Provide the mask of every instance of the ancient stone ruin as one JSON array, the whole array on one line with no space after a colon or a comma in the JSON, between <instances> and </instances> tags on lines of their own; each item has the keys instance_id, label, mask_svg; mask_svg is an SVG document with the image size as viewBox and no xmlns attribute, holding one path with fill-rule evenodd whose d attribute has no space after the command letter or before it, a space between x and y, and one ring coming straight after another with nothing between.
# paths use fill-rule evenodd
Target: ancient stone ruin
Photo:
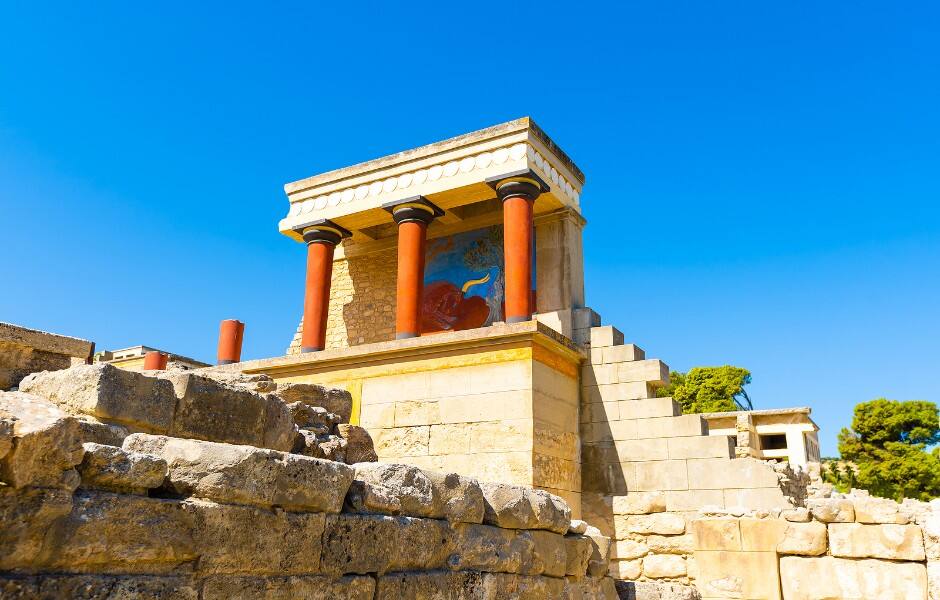
<instances>
[{"instance_id":1,"label":"ancient stone ruin","mask_svg":"<svg viewBox=\"0 0 940 600\"><path fill-rule=\"evenodd\" d=\"M614 598L614 581L607 575L609 539L575 519L565 501L547 492L397 464L377 463L368 433L348 423L350 394L310 384L276 384L265 376L242 377L180 371L139 374L104 364L29 375L17 391L0 393L0 598L85 598L133 599L455 598Z\"/></svg>"}]
</instances>

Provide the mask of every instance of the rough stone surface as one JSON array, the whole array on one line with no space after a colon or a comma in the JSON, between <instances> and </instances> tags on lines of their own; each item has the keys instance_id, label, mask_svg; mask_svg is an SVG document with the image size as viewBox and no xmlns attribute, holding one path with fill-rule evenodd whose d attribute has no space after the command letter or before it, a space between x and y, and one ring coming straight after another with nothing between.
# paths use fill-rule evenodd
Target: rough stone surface
<instances>
[{"instance_id":1,"label":"rough stone surface","mask_svg":"<svg viewBox=\"0 0 940 600\"><path fill-rule=\"evenodd\" d=\"M562 499L542 490L535 490L506 484L481 482L484 499L484 522L504 528L529 529L546 529L563 534L567 532L570 524L570 509Z\"/></svg>"},{"instance_id":2,"label":"rough stone surface","mask_svg":"<svg viewBox=\"0 0 940 600\"><path fill-rule=\"evenodd\" d=\"M686 575L686 560L681 556L669 554L667 555L649 555L643 558L643 572L645 576L653 579L666 578L676 578Z\"/></svg>"},{"instance_id":3,"label":"rough stone surface","mask_svg":"<svg viewBox=\"0 0 940 600\"><path fill-rule=\"evenodd\" d=\"M855 518L854 507L851 501L843 499L830 498L808 499L806 505L816 520L826 523L849 523L854 522Z\"/></svg>"},{"instance_id":4,"label":"rough stone surface","mask_svg":"<svg viewBox=\"0 0 940 600\"><path fill-rule=\"evenodd\" d=\"M627 518L626 523L628 531L635 533L644 534L677 535L685 532L686 524L682 516L674 513L657 513L648 515L633 515Z\"/></svg>"},{"instance_id":5,"label":"rough stone surface","mask_svg":"<svg viewBox=\"0 0 940 600\"><path fill-rule=\"evenodd\" d=\"M602 534L598 528L589 525L584 535L591 539L592 545L592 550L588 565L588 574L595 576L602 576L607 574L609 565L611 541L609 537Z\"/></svg>"},{"instance_id":6,"label":"rough stone surface","mask_svg":"<svg viewBox=\"0 0 940 600\"><path fill-rule=\"evenodd\" d=\"M124 441L123 449L159 456L167 461L168 467L167 485L173 492L224 502L265 506L277 506L289 509L329 512L339 512L353 476L353 468L343 464L254 447L140 434L133 434Z\"/></svg>"},{"instance_id":7,"label":"rough stone surface","mask_svg":"<svg viewBox=\"0 0 940 600\"><path fill-rule=\"evenodd\" d=\"M48 532L54 524L68 515L72 507L72 497L70 491L59 489L29 488L19 490L6 486L0 486L0 567L0 571L31 568L39 564Z\"/></svg>"},{"instance_id":8,"label":"rough stone surface","mask_svg":"<svg viewBox=\"0 0 940 600\"><path fill-rule=\"evenodd\" d=\"M346 441L346 461L350 464L365 462L376 462L378 458L375 450L373 441L367 430L359 426L342 423L335 426L337 435Z\"/></svg>"},{"instance_id":9,"label":"rough stone surface","mask_svg":"<svg viewBox=\"0 0 940 600\"><path fill-rule=\"evenodd\" d=\"M397 500L402 515L420 517L443 518L444 512L440 498L436 497L434 487L431 480L421 469L408 465L381 463L360 463L353 466L355 473L354 480L362 483L366 487L377 487L376 492L367 492L363 498L388 496ZM370 506L376 512L381 512L378 506Z\"/></svg>"},{"instance_id":10,"label":"rough stone surface","mask_svg":"<svg viewBox=\"0 0 940 600\"><path fill-rule=\"evenodd\" d=\"M922 530L915 525L868 525L856 523L831 523L828 527L829 543L831 555L839 557L864 558L868 557L894 560L925 561L925 554Z\"/></svg>"},{"instance_id":11,"label":"rough stone surface","mask_svg":"<svg viewBox=\"0 0 940 600\"><path fill-rule=\"evenodd\" d=\"M615 586L621 600L701 600L701 596L697 590L691 586L673 583L617 581Z\"/></svg>"},{"instance_id":12,"label":"rough stone surface","mask_svg":"<svg viewBox=\"0 0 940 600\"><path fill-rule=\"evenodd\" d=\"M187 577L136 575L132 576L70 575L44 575L40 576L0 576L0 598L7 600L55 600L64 599L101 600L197 600L199 596L197 584Z\"/></svg>"},{"instance_id":13,"label":"rough stone surface","mask_svg":"<svg viewBox=\"0 0 940 600\"><path fill-rule=\"evenodd\" d=\"M850 499L854 508L855 522L867 524L907 524L909 520L908 516L900 512L901 505L890 499L871 496L868 492L860 490L853 490Z\"/></svg>"},{"instance_id":14,"label":"rough stone surface","mask_svg":"<svg viewBox=\"0 0 940 600\"><path fill-rule=\"evenodd\" d=\"M484 515L484 497L480 484L474 479L453 473L441 473L428 471L424 473L431 482L436 504L442 505L443 517L451 522L474 523L482 523Z\"/></svg>"},{"instance_id":15,"label":"rough stone surface","mask_svg":"<svg viewBox=\"0 0 940 600\"><path fill-rule=\"evenodd\" d=\"M570 534L565 537L566 561L566 575L580 577L586 575L593 548L592 540L588 537L580 534Z\"/></svg>"},{"instance_id":16,"label":"rough stone surface","mask_svg":"<svg viewBox=\"0 0 940 600\"><path fill-rule=\"evenodd\" d=\"M346 423L350 421L352 406L352 397L348 391L323 386L315 384L283 382L277 384L277 393L286 403L300 402L315 407L321 407L332 413L339 415L341 422Z\"/></svg>"},{"instance_id":17,"label":"rough stone surface","mask_svg":"<svg viewBox=\"0 0 940 600\"><path fill-rule=\"evenodd\" d=\"M614 514L621 514L642 515L654 513L665 512L666 508L666 500L664 492L634 492L627 495L614 497L612 506Z\"/></svg>"},{"instance_id":18,"label":"rough stone surface","mask_svg":"<svg viewBox=\"0 0 940 600\"><path fill-rule=\"evenodd\" d=\"M818 556L826 553L827 547L827 528L825 524L814 521L805 523L793 522L786 525L783 536L777 545L776 550L778 554L792 555Z\"/></svg>"},{"instance_id":19,"label":"rough stone surface","mask_svg":"<svg viewBox=\"0 0 940 600\"><path fill-rule=\"evenodd\" d=\"M22 392L0 392L0 421L3 425L3 444L5 451L0 462L0 481L17 488L27 486L58 487L71 490L76 488L79 482L78 472L72 468L81 462L83 451L80 441L78 422L53 404L41 398Z\"/></svg>"},{"instance_id":20,"label":"rough stone surface","mask_svg":"<svg viewBox=\"0 0 940 600\"><path fill-rule=\"evenodd\" d=\"M370 600L374 599L375 580L368 576L352 576L333 579L321 576L257 577L235 576L208 577L203 586L201 600L332 600L336 599L351 600Z\"/></svg>"},{"instance_id":21,"label":"rough stone surface","mask_svg":"<svg viewBox=\"0 0 940 600\"><path fill-rule=\"evenodd\" d=\"M818 558L784 557L780 558L780 576L785 600L825 600L829 599L878 600L925 600L927 582L926 569L923 563L881 561L877 560L854 560L827 556Z\"/></svg>"},{"instance_id":22,"label":"rough stone surface","mask_svg":"<svg viewBox=\"0 0 940 600\"><path fill-rule=\"evenodd\" d=\"M88 415L76 415L75 418L78 423L80 432L79 436L83 443L90 442L104 445L115 446L121 446L124 440L130 433L127 427L120 425L101 422L97 419Z\"/></svg>"},{"instance_id":23,"label":"rough stone surface","mask_svg":"<svg viewBox=\"0 0 940 600\"><path fill-rule=\"evenodd\" d=\"M107 421L114 421L141 431L156 433L168 433L172 428L177 400L172 386L168 381L121 369L105 363L82 365L59 371L36 373L25 378L20 385L20 390L42 397L58 405L68 412L89 415Z\"/></svg>"},{"instance_id":24,"label":"rough stone surface","mask_svg":"<svg viewBox=\"0 0 940 600\"><path fill-rule=\"evenodd\" d=\"M132 451L126 451L121 448L93 443L84 443L83 447L85 452L82 462L78 468L82 481L82 487L141 493L140 492L161 486L167 473L167 462L161 458Z\"/></svg>"},{"instance_id":25,"label":"rough stone surface","mask_svg":"<svg viewBox=\"0 0 940 600\"><path fill-rule=\"evenodd\" d=\"M487 525L465 524L455 524L456 546L459 550L450 557L448 562L451 568L458 570L477 570L491 572L520 573L526 568L532 568L532 554L534 550L534 539L530 536L517 535L514 531Z\"/></svg>"},{"instance_id":26,"label":"rough stone surface","mask_svg":"<svg viewBox=\"0 0 940 600\"><path fill-rule=\"evenodd\" d=\"M577 519L573 519L570 524L568 533L577 534L584 534L586 531L588 525L585 521Z\"/></svg>"}]
</instances>

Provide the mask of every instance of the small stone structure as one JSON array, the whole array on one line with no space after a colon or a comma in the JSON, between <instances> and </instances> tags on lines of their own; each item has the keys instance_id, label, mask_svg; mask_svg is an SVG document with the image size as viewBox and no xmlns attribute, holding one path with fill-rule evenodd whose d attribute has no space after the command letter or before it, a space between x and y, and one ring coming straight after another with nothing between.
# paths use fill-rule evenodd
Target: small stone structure
<instances>
[{"instance_id":1,"label":"small stone structure","mask_svg":"<svg viewBox=\"0 0 940 600\"><path fill-rule=\"evenodd\" d=\"M367 462L346 463L300 454L329 429L344 435L346 461L373 458L370 438L362 429L340 423L349 415L350 394L307 384L275 384L269 377L181 371L145 375L101 364L31 375L22 382L20 392L0 392L0 596L4 598L218 599L437 598L496 599L507 598L616 598L614 583L607 575L609 540L585 523L573 520L566 502L547 492L394 464Z\"/></svg>"},{"instance_id":2,"label":"small stone structure","mask_svg":"<svg viewBox=\"0 0 940 600\"><path fill-rule=\"evenodd\" d=\"M91 359L95 343L86 340L45 332L0 321L0 390L5 390L17 386L22 378L31 373L44 370L64 369L76 364L83 363Z\"/></svg>"}]
</instances>

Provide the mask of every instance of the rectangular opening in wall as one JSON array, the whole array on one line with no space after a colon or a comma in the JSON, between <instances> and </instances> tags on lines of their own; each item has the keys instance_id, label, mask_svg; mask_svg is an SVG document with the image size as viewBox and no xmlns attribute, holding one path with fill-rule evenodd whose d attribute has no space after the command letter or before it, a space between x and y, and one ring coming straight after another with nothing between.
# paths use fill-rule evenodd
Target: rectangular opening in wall
<instances>
[{"instance_id":1,"label":"rectangular opening in wall","mask_svg":"<svg viewBox=\"0 0 940 600\"><path fill-rule=\"evenodd\" d=\"M787 448L786 434L766 434L760 436L761 449L766 450L782 450Z\"/></svg>"}]
</instances>

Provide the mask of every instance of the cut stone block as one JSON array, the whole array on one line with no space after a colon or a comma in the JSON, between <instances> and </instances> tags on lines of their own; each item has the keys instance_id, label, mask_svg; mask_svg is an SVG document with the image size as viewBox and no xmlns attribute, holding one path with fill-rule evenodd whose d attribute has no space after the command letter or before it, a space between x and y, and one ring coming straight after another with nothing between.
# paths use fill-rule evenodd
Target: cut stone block
<instances>
[{"instance_id":1,"label":"cut stone block","mask_svg":"<svg viewBox=\"0 0 940 600\"><path fill-rule=\"evenodd\" d=\"M548 492L504 484L484 482L480 484L483 492L484 500L484 522L504 528L523 529L547 529L562 534L567 531L570 521L571 512L564 500Z\"/></svg>"},{"instance_id":2,"label":"cut stone block","mask_svg":"<svg viewBox=\"0 0 940 600\"><path fill-rule=\"evenodd\" d=\"M352 398L350 392L341 389L325 387L321 385L305 383L278 382L276 392L286 403L299 402L315 407L321 407L332 413L339 415L342 423L348 423L351 417L352 405Z\"/></svg>"},{"instance_id":3,"label":"cut stone block","mask_svg":"<svg viewBox=\"0 0 940 600\"><path fill-rule=\"evenodd\" d=\"M108 421L115 421L139 430L155 433L168 433L172 427L177 400L171 383L165 380L118 368L105 362L92 365L81 365L59 371L36 373L25 378L20 385L20 390L42 397L58 405L68 412L89 415Z\"/></svg>"},{"instance_id":4,"label":"cut stone block","mask_svg":"<svg viewBox=\"0 0 940 600\"><path fill-rule=\"evenodd\" d=\"M612 503L613 514L638 515L665 512L666 508L665 499L665 493L658 491L651 492L636 492L621 496L613 496Z\"/></svg>"},{"instance_id":5,"label":"cut stone block","mask_svg":"<svg viewBox=\"0 0 940 600\"><path fill-rule=\"evenodd\" d=\"M757 552L695 551L694 562L697 573L695 583L703 598L728 598L774 600L781 600L777 555L772 552ZM826 598L842 598L838 596L816 596L818 600Z\"/></svg>"},{"instance_id":6,"label":"cut stone block","mask_svg":"<svg viewBox=\"0 0 940 600\"><path fill-rule=\"evenodd\" d=\"M572 310L572 323L573 329L588 329L601 326L601 318L599 314L590 308L577 308Z\"/></svg>"},{"instance_id":7,"label":"cut stone block","mask_svg":"<svg viewBox=\"0 0 940 600\"><path fill-rule=\"evenodd\" d=\"M592 526L588 526L585 535L591 539L592 545L591 556L588 563L588 574L595 577L604 576L608 573L610 554L611 538L602 534L600 530Z\"/></svg>"},{"instance_id":8,"label":"cut stone block","mask_svg":"<svg viewBox=\"0 0 940 600\"><path fill-rule=\"evenodd\" d=\"M125 440L123 449L159 456L167 461L168 467L167 486L174 492L218 501L267 507L276 506L286 509L335 513L341 509L344 498L353 478L353 469L345 464L253 447L134 433Z\"/></svg>"},{"instance_id":9,"label":"cut stone block","mask_svg":"<svg viewBox=\"0 0 940 600\"><path fill-rule=\"evenodd\" d=\"M354 576L335 578L312 575L302 576L268 577L234 576L217 576L205 578L199 600L292 600L296 599L311 600L373 600L375 592L375 579L370 576Z\"/></svg>"},{"instance_id":10,"label":"cut stone block","mask_svg":"<svg viewBox=\"0 0 940 600\"><path fill-rule=\"evenodd\" d=\"M362 427L346 424L337 424L336 429L337 435L346 440L347 443L345 452L346 462L350 464L365 462L374 462L378 460L373 441L367 430Z\"/></svg>"},{"instance_id":11,"label":"cut stone block","mask_svg":"<svg viewBox=\"0 0 940 600\"><path fill-rule=\"evenodd\" d=\"M522 572L526 574L541 574L552 577L565 577L567 565L567 550L564 536L557 533L544 530L534 530L519 533L518 535L531 537L533 541L531 565L523 565Z\"/></svg>"},{"instance_id":12,"label":"cut stone block","mask_svg":"<svg viewBox=\"0 0 940 600\"><path fill-rule=\"evenodd\" d=\"M787 523L782 540L778 543L776 550L778 554L789 555L817 556L825 554L827 549L827 528L825 524L815 521L802 523L796 522Z\"/></svg>"},{"instance_id":13,"label":"cut stone block","mask_svg":"<svg viewBox=\"0 0 940 600\"><path fill-rule=\"evenodd\" d=\"M813 518L825 523L852 523L855 519L854 507L852 502L848 500L830 498L812 499L806 501L807 508L811 511Z\"/></svg>"},{"instance_id":14,"label":"cut stone block","mask_svg":"<svg viewBox=\"0 0 940 600\"><path fill-rule=\"evenodd\" d=\"M633 344L625 344L599 348L595 348L601 350L602 358L601 363L616 363L636 361L641 361L645 359L645 352L640 348ZM592 351L596 349L592 347Z\"/></svg>"},{"instance_id":15,"label":"cut stone block","mask_svg":"<svg viewBox=\"0 0 940 600\"><path fill-rule=\"evenodd\" d=\"M662 417L637 420L637 432L636 437L640 439L708 436L708 428L707 421L699 415L694 414L671 417Z\"/></svg>"},{"instance_id":16,"label":"cut stone block","mask_svg":"<svg viewBox=\"0 0 940 600\"><path fill-rule=\"evenodd\" d=\"M832 598L893 600L926 600L927 580L926 566L922 563L896 562L877 560L856 560L827 556L815 558L780 557L780 575L784 598L788 600L816 600Z\"/></svg>"},{"instance_id":17,"label":"cut stone block","mask_svg":"<svg viewBox=\"0 0 940 600\"><path fill-rule=\"evenodd\" d=\"M44 574L37 576L16 576L10 577L0 576L0 598L12 600L90 599L97 600L197 600L199 596L199 585L190 578L183 576L120 575L116 576L90 575L56 575Z\"/></svg>"},{"instance_id":18,"label":"cut stone block","mask_svg":"<svg viewBox=\"0 0 940 600\"><path fill-rule=\"evenodd\" d=\"M651 579L670 578L676 578L685 576L687 571L685 558L677 555L670 554L668 555L649 555L643 558L643 575Z\"/></svg>"},{"instance_id":19,"label":"cut stone block","mask_svg":"<svg viewBox=\"0 0 940 600\"><path fill-rule=\"evenodd\" d=\"M80 440L80 431L77 421L49 401L23 392L0 392L0 428L2 426L5 452L0 460L0 480L16 488L27 486L52 487L73 490L79 485L79 475L73 468L82 461L83 451Z\"/></svg>"},{"instance_id":20,"label":"cut stone block","mask_svg":"<svg viewBox=\"0 0 940 600\"><path fill-rule=\"evenodd\" d=\"M681 407L671 398L663 397L661 398L652 398L620 401L619 410L619 419L645 419L659 417L672 417L681 415Z\"/></svg>"},{"instance_id":21,"label":"cut stone block","mask_svg":"<svg viewBox=\"0 0 940 600\"><path fill-rule=\"evenodd\" d=\"M75 418L78 423L80 432L80 438L83 443L91 442L103 445L116 446L120 447L124 440L130 433L127 427L115 424L104 423L89 415L76 415Z\"/></svg>"},{"instance_id":22,"label":"cut stone block","mask_svg":"<svg viewBox=\"0 0 940 600\"><path fill-rule=\"evenodd\" d=\"M851 558L877 558L893 560L922 561L926 559L922 531L917 525L868 525L856 523L829 523L828 530L830 551L833 556Z\"/></svg>"},{"instance_id":23,"label":"cut stone block","mask_svg":"<svg viewBox=\"0 0 940 600\"><path fill-rule=\"evenodd\" d=\"M709 518L693 520L691 524L695 540L696 550L721 551L741 551L742 547L740 528L738 520L733 518Z\"/></svg>"},{"instance_id":24,"label":"cut stone block","mask_svg":"<svg viewBox=\"0 0 940 600\"><path fill-rule=\"evenodd\" d=\"M734 458L735 452L735 444L733 436L702 436L698 437L680 437L668 439L668 459L715 458Z\"/></svg>"},{"instance_id":25,"label":"cut stone block","mask_svg":"<svg viewBox=\"0 0 940 600\"><path fill-rule=\"evenodd\" d=\"M630 362L618 363L617 370L616 380L610 383L618 382L622 383L631 382L645 382L657 385L665 385L669 383L669 367L663 361L656 359L648 359Z\"/></svg>"},{"instance_id":26,"label":"cut stone block","mask_svg":"<svg viewBox=\"0 0 940 600\"><path fill-rule=\"evenodd\" d=\"M39 563L46 543L47 534L56 523L64 519L72 510L72 494L70 490L42 488L29 488L18 490L8 486L0 486L0 567L2 571L35 569Z\"/></svg>"},{"instance_id":27,"label":"cut stone block","mask_svg":"<svg viewBox=\"0 0 940 600\"><path fill-rule=\"evenodd\" d=\"M592 544L589 537L582 535L566 535L565 540L566 563L565 574L569 576L582 577L587 573L588 566L592 551Z\"/></svg>"},{"instance_id":28,"label":"cut stone block","mask_svg":"<svg viewBox=\"0 0 940 600\"><path fill-rule=\"evenodd\" d=\"M689 487L693 489L745 489L768 488L779 489L777 475L771 466L759 460L750 458L731 459L717 458L709 459L688 459Z\"/></svg>"},{"instance_id":29,"label":"cut stone block","mask_svg":"<svg viewBox=\"0 0 940 600\"><path fill-rule=\"evenodd\" d=\"M484 498L481 486L475 479L463 476L456 473L442 473L430 471L425 473L431 481L436 503L441 505L444 518L453 523L482 523L484 516Z\"/></svg>"},{"instance_id":30,"label":"cut stone block","mask_svg":"<svg viewBox=\"0 0 940 600\"><path fill-rule=\"evenodd\" d=\"M167 462L161 458L136 452L126 451L121 448L93 443L84 443L83 447L85 452L83 460L78 468L82 481L82 487L132 493L144 493L148 490L162 486L167 472Z\"/></svg>"},{"instance_id":31,"label":"cut stone block","mask_svg":"<svg viewBox=\"0 0 940 600\"><path fill-rule=\"evenodd\" d=\"M378 577L374 600L393 600L408 599L419 600L484 598L486 593L483 587L483 573L471 571L464 572L437 572L391 573ZM369 600L373 600L373 596L369 595Z\"/></svg>"},{"instance_id":32,"label":"cut stone block","mask_svg":"<svg viewBox=\"0 0 940 600\"><path fill-rule=\"evenodd\" d=\"M656 514L640 515L618 516L614 522L618 524L621 519L625 524L625 528L627 532L645 535L653 534L666 535L673 535L684 534L686 527L685 519L680 515L672 513L654 513ZM618 527L618 534L620 531L619 525L614 525Z\"/></svg>"},{"instance_id":33,"label":"cut stone block","mask_svg":"<svg viewBox=\"0 0 940 600\"><path fill-rule=\"evenodd\" d=\"M590 330L590 343L592 348L607 347L621 345L624 343L624 334L614 327L609 325L607 326L592 327Z\"/></svg>"},{"instance_id":34,"label":"cut stone block","mask_svg":"<svg viewBox=\"0 0 940 600\"><path fill-rule=\"evenodd\" d=\"M690 488L689 481L689 469L687 469L687 460L661 460L659 461L639 462L633 463L636 470L636 490L643 491L658 491L685 490Z\"/></svg>"},{"instance_id":35,"label":"cut stone block","mask_svg":"<svg viewBox=\"0 0 940 600\"><path fill-rule=\"evenodd\" d=\"M898 524L903 525L909 522L908 516L899 512L901 505L893 500L886 498L873 497L866 492L859 490L854 490L850 499L854 508L855 522L869 524Z\"/></svg>"}]
</instances>

